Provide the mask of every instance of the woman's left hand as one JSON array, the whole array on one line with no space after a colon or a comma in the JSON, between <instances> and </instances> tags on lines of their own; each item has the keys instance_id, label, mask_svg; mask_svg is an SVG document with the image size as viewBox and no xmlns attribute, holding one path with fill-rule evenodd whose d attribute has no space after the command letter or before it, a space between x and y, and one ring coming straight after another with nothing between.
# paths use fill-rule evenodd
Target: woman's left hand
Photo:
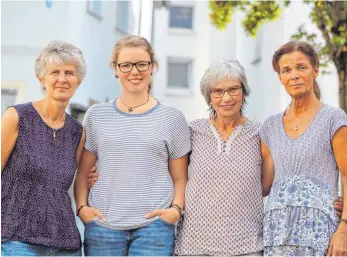
<instances>
[{"instance_id":1,"label":"woman's left hand","mask_svg":"<svg viewBox=\"0 0 347 257\"><path fill-rule=\"evenodd\" d=\"M343 207L344 206L343 203L343 198L341 197L339 197L338 200L334 201L333 207L334 207L336 215L340 218L342 217Z\"/></svg>"},{"instance_id":2,"label":"woman's left hand","mask_svg":"<svg viewBox=\"0 0 347 257\"><path fill-rule=\"evenodd\" d=\"M145 215L145 218L149 219L157 216L161 219L168 223L173 224L175 224L180 218L180 214L176 208L170 207L172 208L164 209L157 209L152 212Z\"/></svg>"},{"instance_id":3,"label":"woman's left hand","mask_svg":"<svg viewBox=\"0 0 347 257\"><path fill-rule=\"evenodd\" d=\"M346 256L347 254L347 223L344 223L344 222L340 224L338 229L337 230L333 235L333 236L330 241L328 252L328 256Z\"/></svg>"}]
</instances>

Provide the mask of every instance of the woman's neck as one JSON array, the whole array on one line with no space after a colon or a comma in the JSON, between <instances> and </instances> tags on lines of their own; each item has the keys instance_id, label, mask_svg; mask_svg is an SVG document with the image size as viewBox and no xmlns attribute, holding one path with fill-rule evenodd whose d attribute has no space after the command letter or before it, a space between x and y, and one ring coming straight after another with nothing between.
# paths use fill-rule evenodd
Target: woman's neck
<instances>
[{"instance_id":1,"label":"woman's neck","mask_svg":"<svg viewBox=\"0 0 347 257\"><path fill-rule=\"evenodd\" d=\"M299 115L306 112L308 110L314 108L319 108L322 104L315 96L314 94L310 94L309 96L298 98L292 98L292 101L290 105L291 112L296 115Z\"/></svg>"},{"instance_id":2,"label":"woman's neck","mask_svg":"<svg viewBox=\"0 0 347 257\"><path fill-rule=\"evenodd\" d=\"M128 107L132 107L140 105L146 103L149 99L149 93L147 92L139 94L131 94L127 92L122 92L120 98L121 102Z\"/></svg>"},{"instance_id":3,"label":"woman's neck","mask_svg":"<svg viewBox=\"0 0 347 257\"><path fill-rule=\"evenodd\" d=\"M58 122L63 120L65 115L65 111L68 104L68 101L64 102L62 101L58 101L46 98L44 98L44 99L38 102L40 106L41 111L43 112L43 116L47 119L53 123L57 121L59 121Z\"/></svg>"},{"instance_id":4,"label":"woman's neck","mask_svg":"<svg viewBox=\"0 0 347 257\"><path fill-rule=\"evenodd\" d=\"M239 113L231 117L217 116L216 121L215 119L214 123L216 126L224 131L233 131L238 125L243 124L244 124L244 120L245 118Z\"/></svg>"}]
</instances>

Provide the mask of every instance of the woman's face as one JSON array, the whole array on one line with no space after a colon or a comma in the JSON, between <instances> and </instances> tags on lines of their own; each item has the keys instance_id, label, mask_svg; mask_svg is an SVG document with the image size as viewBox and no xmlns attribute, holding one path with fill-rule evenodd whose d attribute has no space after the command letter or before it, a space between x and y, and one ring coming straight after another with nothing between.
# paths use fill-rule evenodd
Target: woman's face
<instances>
[{"instance_id":1,"label":"woman's face","mask_svg":"<svg viewBox=\"0 0 347 257\"><path fill-rule=\"evenodd\" d=\"M52 64L53 65L49 65L43 78L41 78L37 75L38 78L41 84L45 89L47 96L48 96L58 101L68 101L73 95L80 84L75 65L69 64L60 65L56 65Z\"/></svg>"},{"instance_id":2,"label":"woman's face","mask_svg":"<svg viewBox=\"0 0 347 257\"><path fill-rule=\"evenodd\" d=\"M299 51L295 51L295 52L284 55L280 57L278 64L279 64L279 78L281 82L284 86L288 94L292 97L302 97L309 94L313 92L314 79L318 76L318 67L312 67L310 60L306 55Z\"/></svg>"},{"instance_id":3,"label":"woman's face","mask_svg":"<svg viewBox=\"0 0 347 257\"><path fill-rule=\"evenodd\" d=\"M217 83L211 86L210 93L211 102L213 109L217 112L217 117L222 118L229 118L234 116L240 113L241 108L243 99L243 95L242 88L240 81L233 79L229 78Z\"/></svg>"},{"instance_id":4,"label":"woman's face","mask_svg":"<svg viewBox=\"0 0 347 257\"><path fill-rule=\"evenodd\" d=\"M118 76L123 89L130 93L136 94L140 94L148 91L148 86L151 81L151 75L153 68L150 57L149 53L140 47L130 47L126 48L122 48L119 53L116 67L115 71ZM138 65L131 65L136 63Z\"/></svg>"}]
</instances>

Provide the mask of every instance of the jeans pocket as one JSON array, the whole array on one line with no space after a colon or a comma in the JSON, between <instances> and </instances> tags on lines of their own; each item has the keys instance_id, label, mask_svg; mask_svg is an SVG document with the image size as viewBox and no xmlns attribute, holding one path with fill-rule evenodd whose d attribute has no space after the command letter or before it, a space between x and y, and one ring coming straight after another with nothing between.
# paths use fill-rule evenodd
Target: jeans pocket
<instances>
[{"instance_id":1,"label":"jeans pocket","mask_svg":"<svg viewBox=\"0 0 347 257\"><path fill-rule=\"evenodd\" d=\"M87 222L83 222L83 224L86 225L84 226L89 225L95 222L95 220L99 217L95 216L92 220Z\"/></svg>"},{"instance_id":2,"label":"jeans pocket","mask_svg":"<svg viewBox=\"0 0 347 257\"><path fill-rule=\"evenodd\" d=\"M166 225L174 227L175 225L175 223L173 224L166 221L159 217L157 220Z\"/></svg>"}]
</instances>

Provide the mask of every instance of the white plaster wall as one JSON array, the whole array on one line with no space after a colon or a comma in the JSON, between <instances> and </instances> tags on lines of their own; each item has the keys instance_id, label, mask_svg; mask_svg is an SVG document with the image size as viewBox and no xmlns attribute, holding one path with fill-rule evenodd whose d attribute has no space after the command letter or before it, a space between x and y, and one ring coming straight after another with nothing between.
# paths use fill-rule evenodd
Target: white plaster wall
<instances>
[{"instance_id":1,"label":"white plaster wall","mask_svg":"<svg viewBox=\"0 0 347 257\"><path fill-rule=\"evenodd\" d=\"M169 11L163 8L155 10L154 39L153 45L159 62L159 70L154 77L154 86L153 91L155 96L164 103L177 108L181 110L189 121L202 116L206 115L207 107L202 97L200 97L199 83L202 75L209 62L209 32L207 19L201 19L202 15L207 15L207 2L187 2L179 1L179 4L185 4L189 6L194 6L193 23L193 31L188 31L169 29ZM179 57L193 59L192 73L191 94L186 96L168 95L166 88L167 82L167 59L170 57ZM174 0L172 4L176 4Z\"/></svg>"},{"instance_id":2,"label":"white plaster wall","mask_svg":"<svg viewBox=\"0 0 347 257\"><path fill-rule=\"evenodd\" d=\"M87 107L90 99L101 102L111 99L118 95L120 91L118 82L114 77L113 71L109 67L109 63L114 44L124 33L116 30L116 15L117 1L102 1L102 20L88 13L86 1L53 1L52 8L47 8L44 1L3 1L1 13L2 29L2 81L24 81L26 88L27 86L25 101L37 100L42 97L40 86L34 74L34 62L43 47L53 40L64 40L77 46L83 51L87 66L87 74L81 86L69 103L81 104ZM143 22L151 23L150 16L143 15L142 18ZM135 16L132 24L138 23L139 16ZM146 28L145 32L149 34L150 30Z\"/></svg>"}]
</instances>

